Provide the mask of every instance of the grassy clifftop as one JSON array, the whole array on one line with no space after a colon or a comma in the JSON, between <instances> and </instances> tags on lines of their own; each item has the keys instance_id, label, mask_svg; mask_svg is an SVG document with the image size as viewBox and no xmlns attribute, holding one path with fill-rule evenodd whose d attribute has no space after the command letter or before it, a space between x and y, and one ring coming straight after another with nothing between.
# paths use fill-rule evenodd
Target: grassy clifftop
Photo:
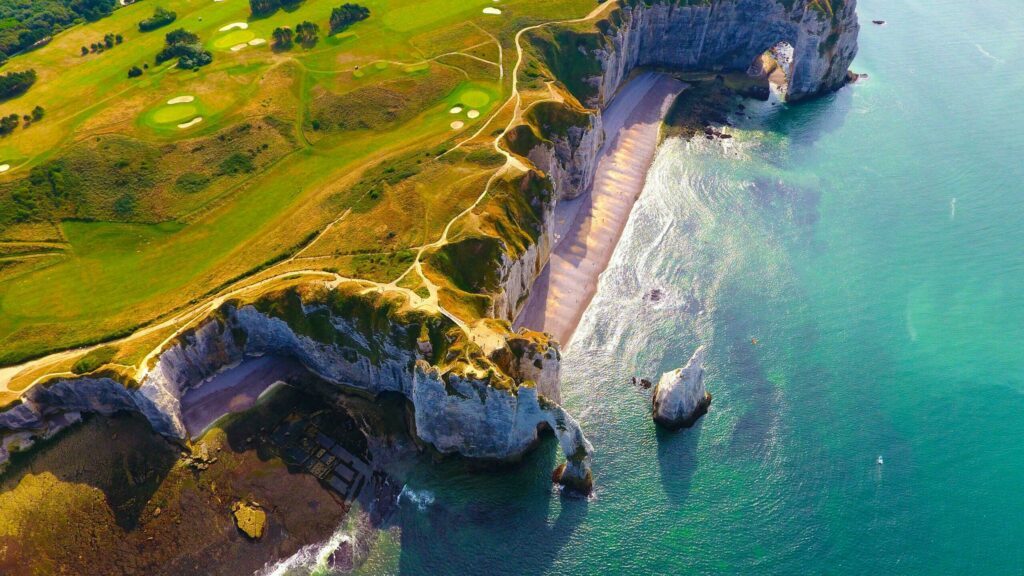
<instances>
[{"instance_id":1,"label":"grassy clifftop","mask_svg":"<svg viewBox=\"0 0 1024 576\"><path fill-rule=\"evenodd\" d=\"M422 247L438 239L451 220L475 203L504 159L493 151L494 132L510 120L511 68L516 60L514 37L520 28L592 10L585 0L503 1L500 16L482 13L492 2L366 0L371 16L336 35L326 34L330 4L303 2L296 9L253 20L245 3L171 0L160 5L178 14L172 26L140 33L137 22L152 16L153 6L141 3L118 8L111 16L62 31L47 45L9 60L4 71L35 70L39 79L25 94L0 103L0 115L23 114L41 105L46 116L0 139L0 366L71 347L109 341L184 314L210 297L274 275L322 271L380 282L401 281L402 286L427 294L426 282L406 273ZM178 69L173 62L154 64L167 30L179 26L196 34L214 61L196 71ZM272 30L307 20L321 24L317 42L284 50L272 46ZM111 33L123 37L123 43L99 52L80 51ZM483 227L513 230L497 212ZM511 250L531 234L528 228L511 234ZM127 76L133 65L144 71L140 77Z\"/></svg>"}]
</instances>

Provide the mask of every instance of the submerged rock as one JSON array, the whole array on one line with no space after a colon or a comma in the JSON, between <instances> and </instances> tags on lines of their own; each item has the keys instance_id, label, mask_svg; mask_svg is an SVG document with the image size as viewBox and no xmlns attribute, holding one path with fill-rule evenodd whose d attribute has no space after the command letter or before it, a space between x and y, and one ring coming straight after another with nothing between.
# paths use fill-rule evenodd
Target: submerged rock
<instances>
[{"instance_id":1,"label":"submerged rock","mask_svg":"<svg viewBox=\"0 0 1024 576\"><path fill-rule=\"evenodd\" d=\"M694 353L685 367L666 373L662 376L655 389L653 397L653 418L655 422L671 430L675 430L691 426L707 411L712 399L705 386L704 381L703 361L705 356L705 349L702 345Z\"/></svg>"},{"instance_id":2,"label":"submerged rock","mask_svg":"<svg viewBox=\"0 0 1024 576\"><path fill-rule=\"evenodd\" d=\"M238 501L232 505L232 510L235 523L239 530L249 538L253 540L258 540L263 536L266 524L266 513L255 503Z\"/></svg>"}]
</instances>

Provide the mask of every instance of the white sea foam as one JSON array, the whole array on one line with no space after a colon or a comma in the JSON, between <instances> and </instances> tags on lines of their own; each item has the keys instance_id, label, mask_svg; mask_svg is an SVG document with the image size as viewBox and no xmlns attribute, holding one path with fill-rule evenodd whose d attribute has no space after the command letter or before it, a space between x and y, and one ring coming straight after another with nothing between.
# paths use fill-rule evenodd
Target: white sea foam
<instances>
[{"instance_id":1,"label":"white sea foam","mask_svg":"<svg viewBox=\"0 0 1024 576\"><path fill-rule=\"evenodd\" d=\"M404 499L416 506L419 511L424 511L435 502L435 498L434 494L426 490L416 491L405 485L399 495L399 503Z\"/></svg>"},{"instance_id":2,"label":"white sea foam","mask_svg":"<svg viewBox=\"0 0 1024 576\"><path fill-rule=\"evenodd\" d=\"M310 574L327 572L330 568L330 556L344 543L352 541L353 536L343 528L339 528L326 542L306 545L288 558L268 564L261 570L256 572L256 576L306 576Z\"/></svg>"},{"instance_id":3,"label":"white sea foam","mask_svg":"<svg viewBox=\"0 0 1024 576\"><path fill-rule=\"evenodd\" d=\"M990 53L986 50L979 44L975 44L975 46L980 53L985 57L994 61L1001 64L1006 62L1004 60L997 57Z\"/></svg>"}]
</instances>

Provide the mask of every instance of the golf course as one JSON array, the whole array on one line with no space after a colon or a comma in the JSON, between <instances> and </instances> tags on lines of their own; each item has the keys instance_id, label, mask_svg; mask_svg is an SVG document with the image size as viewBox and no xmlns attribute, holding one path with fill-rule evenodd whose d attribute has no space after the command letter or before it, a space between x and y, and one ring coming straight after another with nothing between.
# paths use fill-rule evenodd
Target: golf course
<instances>
[{"instance_id":1,"label":"golf course","mask_svg":"<svg viewBox=\"0 0 1024 576\"><path fill-rule=\"evenodd\" d=\"M457 240L495 236L510 251L535 234L530 194L546 194L521 183L526 168L503 148L503 137L534 101L576 101L565 88L545 77L522 33L556 22L573 23L605 9L589 0L464 0L362 0L370 16L332 33L329 22L334 3L308 0L256 16L243 0L147 0L117 8L110 16L67 28L45 45L10 58L0 72L34 70L38 79L25 93L0 102L0 116L25 114L39 105L46 115L0 139L0 163L9 167L0 176L0 366L7 366L4 402L47 375L63 373L97 346L114 347L111 364L140 370L147 355L227 297L306 277L361 280L402 292L468 326L486 316L490 259L469 258L480 270L453 269ZM156 63L173 29L194 33L211 62L184 69L175 58ZM312 22L320 29L312 40L277 43L276 30ZM141 33L139 24L158 7L177 15L171 24ZM86 47L110 33L124 40L108 49L87 53Z\"/></svg>"}]
</instances>

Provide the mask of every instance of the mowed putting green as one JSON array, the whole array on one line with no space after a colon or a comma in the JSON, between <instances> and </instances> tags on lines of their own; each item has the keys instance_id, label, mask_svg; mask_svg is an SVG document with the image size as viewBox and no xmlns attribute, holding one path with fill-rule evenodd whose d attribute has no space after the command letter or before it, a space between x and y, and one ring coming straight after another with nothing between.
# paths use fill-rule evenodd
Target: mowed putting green
<instances>
[{"instance_id":1,"label":"mowed putting green","mask_svg":"<svg viewBox=\"0 0 1024 576\"><path fill-rule=\"evenodd\" d=\"M178 130L179 126L205 114L205 108L198 98L188 102L180 102L173 104L162 103L158 106L143 113L140 118L141 124L160 131Z\"/></svg>"},{"instance_id":2,"label":"mowed putting green","mask_svg":"<svg viewBox=\"0 0 1024 576\"><path fill-rule=\"evenodd\" d=\"M155 110L151 113L151 119L153 123L164 125L165 124L179 123L191 119L199 114L199 110L198 106L192 103L183 103L185 104L165 105Z\"/></svg>"},{"instance_id":3,"label":"mowed putting green","mask_svg":"<svg viewBox=\"0 0 1024 576\"><path fill-rule=\"evenodd\" d=\"M256 38L255 33L249 30L234 29L216 37L213 43L214 48L221 50L228 50L234 46L247 43Z\"/></svg>"},{"instance_id":4,"label":"mowed putting green","mask_svg":"<svg viewBox=\"0 0 1024 576\"><path fill-rule=\"evenodd\" d=\"M492 95L488 92L475 87L470 87L457 94L457 100L466 107L471 108L482 108L488 105L493 99Z\"/></svg>"}]
</instances>

